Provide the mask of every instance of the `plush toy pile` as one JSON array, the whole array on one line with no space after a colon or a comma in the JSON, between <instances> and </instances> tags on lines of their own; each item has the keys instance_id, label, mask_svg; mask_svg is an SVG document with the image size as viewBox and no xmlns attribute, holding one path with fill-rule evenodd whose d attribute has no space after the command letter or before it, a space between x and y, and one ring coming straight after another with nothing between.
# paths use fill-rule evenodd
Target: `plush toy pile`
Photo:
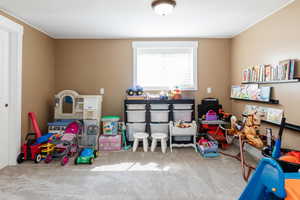
<instances>
[{"instance_id":1,"label":"plush toy pile","mask_svg":"<svg viewBox=\"0 0 300 200\"><path fill-rule=\"evenodd\" d=\"M258 148L262 148L263 147L263 143L260 137L259 136L258 131L261 123L260 118L257 113L250 113L252 114L248 114L247 118L245 121L244 125L239 125L237 122L237 121L236 117L232 116L231 119L231 125L232 129L231 129L230 133L234 135L241 135L247 139L249 144L250 144Z\"/></svg>"}]
</instances>

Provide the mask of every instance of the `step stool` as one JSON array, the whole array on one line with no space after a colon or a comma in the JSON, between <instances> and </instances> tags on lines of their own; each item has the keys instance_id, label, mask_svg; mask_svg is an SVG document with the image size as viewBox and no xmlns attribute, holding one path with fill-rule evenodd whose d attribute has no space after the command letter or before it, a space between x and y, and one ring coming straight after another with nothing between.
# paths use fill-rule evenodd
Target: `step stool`
<instances>
[{"instance_id":1,"label":"step stool","mask_svg":"<svg viewBox=\"0 0 300 200\"><path fill-rule=\"evenodd\" d=\"M162 153L166 153L167 147L167 134L165 133L155 133L151 134L152 139L151 150L153 152L154 152L157 145L157 141L160 140L161 144L161 147Z\"/></svg>"},{"instance_id":2,"label":"step stool","mask_svg":"<svg viewBox=\"0 0 300 200\"><path fill-rule=\"evenodd\" d=\"M136 152L137 148L139 144L139 141L143 141L143 146L144 152L147 152L148 150L148 140L149 134L144 132L136 132L138 133L134 133L133 138L134 136L133 152Z\"/></svg>"}]
</instances>

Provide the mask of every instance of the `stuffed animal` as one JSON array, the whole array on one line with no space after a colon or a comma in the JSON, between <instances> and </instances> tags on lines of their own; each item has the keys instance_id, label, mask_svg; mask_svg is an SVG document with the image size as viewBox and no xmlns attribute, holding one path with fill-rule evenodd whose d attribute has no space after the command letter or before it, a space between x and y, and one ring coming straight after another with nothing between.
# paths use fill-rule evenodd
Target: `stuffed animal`
<instances>
[{"instance_id":1,"label":"stuffed animal","mask_svg":"<svg viewBox=\"0 0 300 200\"><path fill-rule=\"evenodd\" d=\"M231 119L231 128L229 132L230 134L235 135L241 135L247 139L249 144L250 144L258 148L262 148L263 147L263 143L259 136L258 131L258 130L260 126L260 119L259 115L255 112L256 113L252 113L248 114L247 118L243 126L238 124L237 119L235 116L232 116Z\"/></svg>"},{"instance_id":2,"label":"stuffed animal","mask_svg":"<svg viewBox=\"0 0 300 200\"><path fill-rule=\"evenodd\" d=\"M250 144L258 148L262 148L263 147L263 143L259 136L258 131L258 130L260 126L260 118L256 111L253 113L248 114L248 116L246 120L245 125L242 131L242 132L244 135L248 140L249 144Z\"/></svg>"}]
</instances>

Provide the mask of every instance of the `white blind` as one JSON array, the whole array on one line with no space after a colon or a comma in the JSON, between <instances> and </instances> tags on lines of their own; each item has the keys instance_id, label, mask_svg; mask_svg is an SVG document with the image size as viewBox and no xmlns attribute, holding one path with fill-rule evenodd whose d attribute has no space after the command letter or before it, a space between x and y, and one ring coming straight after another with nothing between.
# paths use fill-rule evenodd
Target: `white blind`
<instances>
[{"instance_id":1,"label":"white blind","mask_svg":"<svg viewBox=\"0 0 300 200\"><path fill-rule=\"evenodd\" d=\"M181 87L183 89L195 89L196 80L195 71L196 73L193 52L194 54L193 48L189 47L170 47L166 48L160 47L156 48L153 47L149 48L137 48L135 58L136 56L136 84L141 86L147 89L168 89L177 86Z\"/></svg>"}]
</instances>

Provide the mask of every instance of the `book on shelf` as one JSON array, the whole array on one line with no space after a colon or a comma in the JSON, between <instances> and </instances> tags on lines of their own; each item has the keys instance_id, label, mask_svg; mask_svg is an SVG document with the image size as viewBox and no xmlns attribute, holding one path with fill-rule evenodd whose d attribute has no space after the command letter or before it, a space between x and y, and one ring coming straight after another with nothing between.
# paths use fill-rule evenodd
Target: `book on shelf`
<instances>
[{"instance_id":1,"label":"book on shelf","mask_svg":"<svg viewBox=\"0 0 300 200\"><path fill-rule=\"evenodd\" d=\"M292 80L296 78L300 78L300 71L298 68L297 70L296 60L290 59L289 60L285 60L281 61L277 64L269 65L258 65L244 69L242 73L242 81L245 82L264 82L277 81Z\"/></svg>"}]
</instances>

